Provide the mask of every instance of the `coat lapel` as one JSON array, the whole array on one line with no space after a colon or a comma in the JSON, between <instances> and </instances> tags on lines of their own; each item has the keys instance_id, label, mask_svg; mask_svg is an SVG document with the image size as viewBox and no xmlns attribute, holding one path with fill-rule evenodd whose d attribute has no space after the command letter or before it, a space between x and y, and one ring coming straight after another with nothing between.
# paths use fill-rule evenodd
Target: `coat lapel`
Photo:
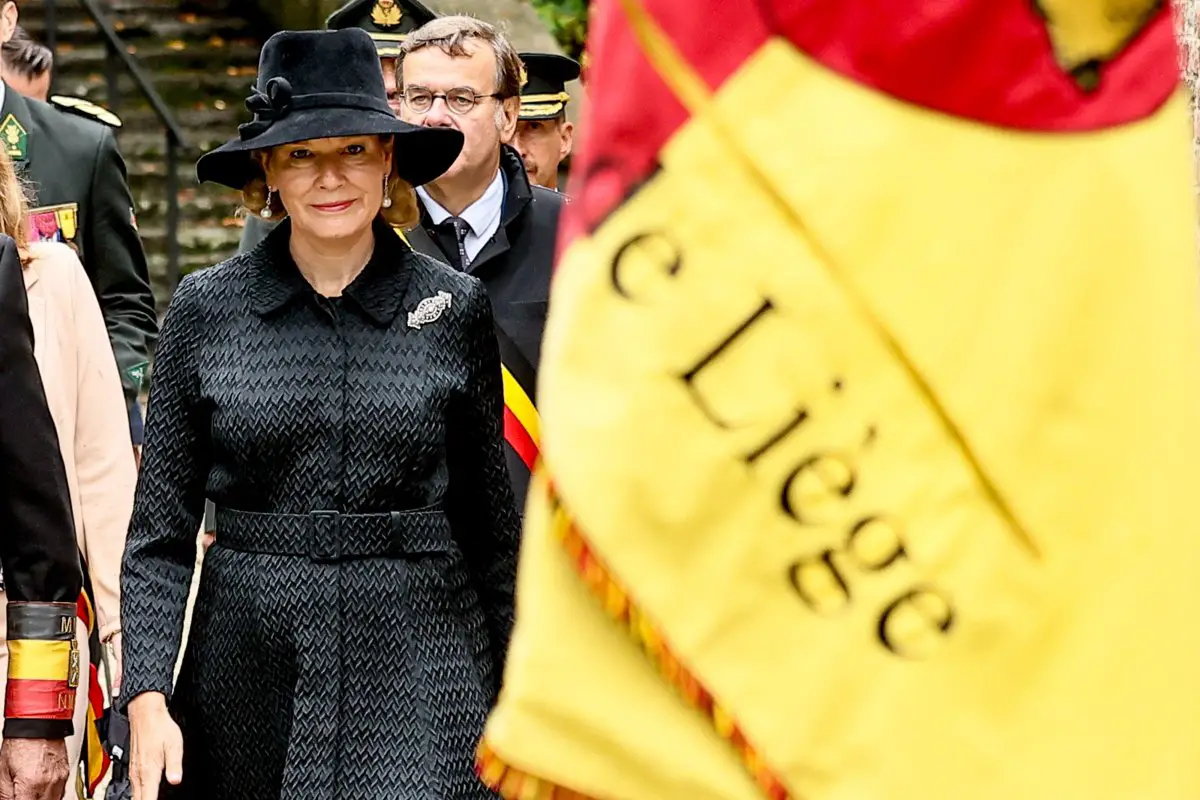
<instances>
[{"instance_id":1,"label":"coat lapel","mask_svg":"<svg viewBox=\"0 0 1200 800\"><path fill-rule=\"evenodd\" d=\"M473 273L481 269L488 261L497 258L510 250L511 246L507 232L506 225L502 223L498 228L495 235L486 243L484 247L471 262L467 272Z\"/></svg>"},{"instance_id":2,"label":"coat lapel","mask_svg":"<svg viewBox=\"0 0 1200 800\"><path fill-rule=\"evenodd\" d=\"M411 229L405 231L405 236L412 249L417 252L435 259L443 263L447 262L446 256L438 245L429 234L422 224L418 224Z\"/></svg>"}]
</instances>

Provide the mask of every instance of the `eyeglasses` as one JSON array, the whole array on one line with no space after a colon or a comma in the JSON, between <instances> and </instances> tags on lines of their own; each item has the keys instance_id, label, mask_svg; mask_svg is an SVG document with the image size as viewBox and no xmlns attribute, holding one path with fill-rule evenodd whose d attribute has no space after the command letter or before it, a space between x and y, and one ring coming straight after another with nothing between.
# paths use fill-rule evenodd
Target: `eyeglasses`
<instances>
[{"instance_id":1,"label":"eyeglasses","mask_svg":"<svg viewBox=\"0 0 1200 800\"><path fill-rule=\"evenodd\" d=\"M406 104L413 112L423 114L431 110L436 99L441 97L445 101L448 109L455 114L464 115L468 113L479 103L488 98L502 98L500 94L496 93L481 95L468 87L456 87L444 93L436 93L422 87L409 87L404 90L403 99Z\"/></svg>"}]
</instances>

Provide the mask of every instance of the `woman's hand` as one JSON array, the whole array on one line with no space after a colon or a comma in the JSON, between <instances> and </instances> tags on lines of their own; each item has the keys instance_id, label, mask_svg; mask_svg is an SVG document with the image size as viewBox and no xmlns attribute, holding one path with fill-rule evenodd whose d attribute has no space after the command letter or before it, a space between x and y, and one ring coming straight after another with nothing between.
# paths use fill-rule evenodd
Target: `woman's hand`
<instances>
[{"instance_id":1,"label":"woman's hand","mask_svg":"<svg viewBox=\"0 0 1200 800\"><path fill-rule=\"evenodd\" d=\"M182 779L182 766L183 744L181 730L169 714L164 694L148 691L129 702L128 713L131 729L131 775L134 800L157 800L164 771L169 784L178 785Z\"/></svg>"}]
</instances>

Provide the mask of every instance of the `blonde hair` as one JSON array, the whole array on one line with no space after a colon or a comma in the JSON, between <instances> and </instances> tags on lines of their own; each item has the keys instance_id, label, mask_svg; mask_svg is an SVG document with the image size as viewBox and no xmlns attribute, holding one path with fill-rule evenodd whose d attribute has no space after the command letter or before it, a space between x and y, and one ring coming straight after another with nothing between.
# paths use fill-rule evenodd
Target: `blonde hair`
<instances>
[{"instance_id":1,"label":"blonde hair","mask_svg":"<svg viewBox=\"0 0 1200 800\"><path fill-rule=\"evenodd\" d=\"M0 151L0 232L14 238L23 265L27 265L29 259L28 202L25 188L17 174L11 158Z\"/></svg>"},{"instance_id":2,"label":"blonde hair","mask_svg":"<svg viewBox=\"0 0 1200 800\"><path fill-rule=\"evenodd\" d=\"M420 221L420 212L417 197L413 187L397 174L397 159L393 158L392 168L387 185L386 196L392 200L390 207L381 208L380 214L389 225L403 229L410 229ZM258 214L267 206L268 190L265 173L262 166L269 153L265 149L253 153L256 174L248 180L242 189L242 205L249 213ZM277 192L271 199L272 219L282 218L287 213Z\"/></svg>"}]
</instances>

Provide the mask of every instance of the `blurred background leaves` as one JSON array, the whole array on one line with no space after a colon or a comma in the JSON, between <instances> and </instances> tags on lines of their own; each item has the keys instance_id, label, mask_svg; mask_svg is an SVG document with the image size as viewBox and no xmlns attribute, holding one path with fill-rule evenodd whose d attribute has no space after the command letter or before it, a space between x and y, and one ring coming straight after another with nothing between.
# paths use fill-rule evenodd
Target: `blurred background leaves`
<instances>
[{"instance_id":1,"label":"blurred background leaves","mask_svg":"<svg viewBox=\"0 0 1200 800\"><path fill-rule=\"evenodd\" d=\"M531 4L536 10L567 55L579 61L582 55L587 35L588 0L530 0Z\"/></svg>"}]
</instances>

